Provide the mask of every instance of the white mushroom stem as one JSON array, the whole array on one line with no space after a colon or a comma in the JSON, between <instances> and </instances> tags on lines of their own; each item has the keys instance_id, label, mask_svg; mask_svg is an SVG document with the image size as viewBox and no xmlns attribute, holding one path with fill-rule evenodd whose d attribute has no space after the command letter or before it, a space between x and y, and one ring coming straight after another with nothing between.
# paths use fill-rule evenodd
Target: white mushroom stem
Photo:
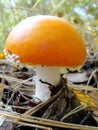
<instances>
[{"instance_id":1,"label":"white mushroom stem","mask_svg":"<svg viewBox=\"0 0 98 130\"><path fill-rule=\"evenodd\" d=\"M59 67L48 67L44 66L44 67L39 66L37 67L36 68L36 78L35 79L36 83L35 96L40 99L40 100L45 101L50 98L50 95L51 93L49 89L49 85L44 83L40 82L40 79L45 82L47 82L51 84L56 85L59 83L60 79L60 72Z\"/></svg>"}]
</instances>

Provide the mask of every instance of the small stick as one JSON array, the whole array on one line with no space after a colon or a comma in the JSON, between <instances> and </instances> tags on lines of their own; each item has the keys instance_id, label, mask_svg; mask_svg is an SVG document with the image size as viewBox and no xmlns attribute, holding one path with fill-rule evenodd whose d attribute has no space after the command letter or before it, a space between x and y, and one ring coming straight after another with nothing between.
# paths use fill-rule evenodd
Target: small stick
<instances>
[{"instance_id":1,"label":"small stick","mask_svg":"<svg viewBox=\"0 0 98 130\"><path fill-rule=\"evenodd\" d=\"M68 123L57 121L52 120L48 119L40 118L32 116L25 115L23 114L10 112L0 111L0 115L3 116L5 116L9 121L10 119L10 122L18 123L20 121L21 122L22 120L23 124L24 122L27 123L31 124L29 123L33 124L31 123L43 126L53 127L60 128L66 128L78 130L90 130L88 129L94 130L98 130L98 127L84 125L86 126L83 125L79 125L70 123Z\"/></svg>"},{"instance_id":2,"label":"small stick","mask_svg":"<svg viewBox=\"0 0 98 130\"><path fill-rule=\"evenodd\" d=\"M98 91L98 88L94 88L94 87L87 85L83 85L85 86L81 85L69 84L68 86L76 90L80 90L93 91Z\"/></svg>"},{"instance_id":3,"label":"small stick","mask_svg":"<svg viewBox=\"0 0 98 130\"><path fill-rule=\"evenodd\" d=\"M88 80L87 84L88 86L93 76L97 71L98 73L98 69L95 69L91 74Z\"/></svg>"},{"instance_id":4,"label":"small stick","mask_svg":"<svg viewBox=\"0 0 98 130\"><path fill-rule=\"evenodd\" d=\"M40 82L48 85L52 87L57 87L52 84L47 82L46 82L41 79L39 79Z\"/></svg>"},{"instance_id":5,"label":"small stick","mask_svg":"<svg viewBox=\"0 0 98 130\"><path fill-rule=\"evenodd\" d=\"M37 128L44 130L54 130L52 128L40 125L27 123L20 121L19 121L16 123L20 125L27 126Z\"/></svg>"},{"instance_id":6,"label":"small stick","mask_svg":"<svg viewBox=\"0 0 98 130\"><path fill-rule=\"evenodd\" d=\"M70 116L86 108L90 105L86 104L85 105L81 105L77 107L71 111L67 114L62 117L61 120L62 121L69 116Z\"/></svg>"},{"instance_id":7,"label":"small stick","mask_svg":"<svg viewBox=\"0 0 98 130\"><path fill-rule=\"evenodd\" d=\"M88 113L87 114L80 123L81 125L84 124L85 121L89 118L91 113L90 112Z\"/></svg>"},{"instance_id":8,"label":"small stick","mask_svg":"<svg viewBox=\"0 0 98 130\"><path fill-rule=\"evenodd\" d=\"M9 105L2 104L3 107L8 107L20 109L27 110L28 110L32 107L23 107L19 106ZM0 109L1 109L1 108L0 107Z\"/></svg>"},{"instance_id":9,"label":"small stick","mask_svg":"<svg viewBox=\"0 0 98 130\"><path fill-rule=\"evenodd\" d=\"M3 68L3 74L1 83L0 90L0 100L1 102L2 98L4 87L5 83L4 74L4 69L6 68Z\"/></svg>"},{"instance_id":10,"label":"small stick","mask_svg":"<svg viewBox=\"0 0 98 130\"><path fill-rule=\"evenodd\" d=\"M97 92L97 107L98 105L98 90ZM97 90L98 88L98 81L97 83Z\"/></svg>"},{"instance_id":11,"label":"small stick","mask_svg":"<svg viewBox=\"0 0 98 130\"><path fill-rule=\"evenodd\" d=\"M23 88L19 87L21 88L18 88L18 90L23 91L30 91L32 92L36 89L28 87ZM4 84L4 88L10 88L14 89L15 87L16 86L11 86ZM2 87L2 83L0 83L0 87ZM24 87L24 86L23 85L23 87Z\"/></svg>"},{"instance_id":12,"label":"small stick","mask_svg":"<svg viewBox=\"0 0 98 130\"><path fill-rule=\"evenodd\" d=\"M46 105L53 101L54 100L62 93L63 89L60 89L62 90L58 90L60 91L46 101L41 103L34 107L24 113L26 115L31 115L35 113Z\"/></svg>"}]
</instances>

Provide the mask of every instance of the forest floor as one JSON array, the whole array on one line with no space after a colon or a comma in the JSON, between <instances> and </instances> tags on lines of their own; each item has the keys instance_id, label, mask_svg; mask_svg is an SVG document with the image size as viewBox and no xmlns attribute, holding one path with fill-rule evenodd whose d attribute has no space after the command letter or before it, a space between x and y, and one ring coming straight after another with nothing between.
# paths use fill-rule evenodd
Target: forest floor
<instances>
[{"instance_id":1,"label":"forest floor","mask_svg":"<svg viewBox=\"0 0 98 130\"><path fill-rule=\"evenodd\" d=\"M71 70L67 69L67 74L63 73L61 74L61 78L60 83L55 87L57 88L52 88L54 86L49 86L51 88L51 98L44 102L42 102L32 95L34 95L35 91L35 84L33 79L36 74L36 72L29 66L14 66L4 60L5 61L0 61L0 130L28 130L26 129L35 130L63 130L67 129L74 130L72 129L79 130L87 130L91 129L94 130L98 130L98 62L97 57L89 56L91 57L87 57L87 59L80 72L76 70ZM50 83L46 83L47 85Z\"/></svg>"}]
</instances>

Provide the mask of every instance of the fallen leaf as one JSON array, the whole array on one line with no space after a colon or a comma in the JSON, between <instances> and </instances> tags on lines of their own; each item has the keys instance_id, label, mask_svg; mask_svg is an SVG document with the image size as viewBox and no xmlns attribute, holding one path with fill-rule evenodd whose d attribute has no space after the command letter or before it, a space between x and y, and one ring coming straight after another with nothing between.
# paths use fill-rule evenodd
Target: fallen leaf
<instances>
[{"instance_id":1,"label":"fallen leaf","mask_svg":"<svg viewBox=\"0 0 98 130\"><path fill-rule=\"evenodd\" d=\"M76 90L74 90L75 95L76 94L80 101L82 105L88 104L92 110L95 106L96 108L96 104L97 105L95 100L90 96L89 95L82 92L80 92Z\"/></svg>"},{"instance_id":2,"label":"fallen leaf","mask_svg":"<svg viewBox=\"0 0 98 130\"><path fill-rule=\"evenodd\" d=\"M2 52L0 52L0 59L4 59L5 57L4 53Z\"/></svg>"}]
</instances>

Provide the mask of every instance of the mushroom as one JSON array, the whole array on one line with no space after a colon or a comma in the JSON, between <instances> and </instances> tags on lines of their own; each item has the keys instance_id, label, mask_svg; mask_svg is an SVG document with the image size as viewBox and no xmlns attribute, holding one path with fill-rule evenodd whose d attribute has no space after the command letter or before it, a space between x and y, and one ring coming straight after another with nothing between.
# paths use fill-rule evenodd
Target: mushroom
<instances>
[{"instance_id":1,"label":"mushroom","mask_svg":"<svg viewBox=\"0 0 98 130\"><path fill-rule=\"evenodd\" d=\"M86 50L84 42L81 37L77 30L73 27L74 26L64 19L55 16L45 15L39 15L37 16L32 16L28 18L25 19L16 25L13 29L9 34L8 38L7 38L5 47L6 55L9 55L9 52L15 56L15 55L19 56L18 60L19 59L21 63L36 66L36 77L35 82L36 80L36 85L35 96L39 98L40 100L44 101L50 98L50 91L48 87L48 85L42 83L40 80L51 83L52 84L56 86L59 83L60 79L60 71L59 66L74 67L80 66L84 63L86 56Z\"/></svg>"}]
</instances>

